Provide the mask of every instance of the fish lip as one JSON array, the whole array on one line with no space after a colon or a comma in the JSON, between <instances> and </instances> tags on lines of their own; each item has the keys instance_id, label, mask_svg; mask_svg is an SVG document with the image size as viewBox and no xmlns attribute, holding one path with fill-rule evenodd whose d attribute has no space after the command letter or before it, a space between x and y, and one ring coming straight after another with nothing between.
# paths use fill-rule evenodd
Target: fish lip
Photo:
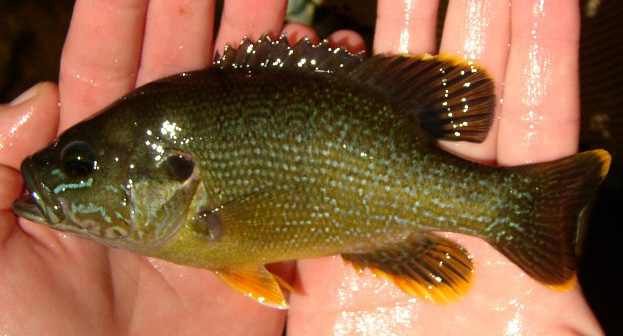
<instances>
[{"instance_id":1,"label":"fish lip","mask_svg":"<svg viewBox=\"0 0 623 336\"><path fill-rule=\"evenodd\" d=\"M18 215L25 218L39 223L56 224L60 223L64 218L61 205L57 200L37 178L32 168L31 159L30 157L24 160L21 165L22 176L28 193L15 200L12 207L14 212Z\"/></svg>"}]
</instances>

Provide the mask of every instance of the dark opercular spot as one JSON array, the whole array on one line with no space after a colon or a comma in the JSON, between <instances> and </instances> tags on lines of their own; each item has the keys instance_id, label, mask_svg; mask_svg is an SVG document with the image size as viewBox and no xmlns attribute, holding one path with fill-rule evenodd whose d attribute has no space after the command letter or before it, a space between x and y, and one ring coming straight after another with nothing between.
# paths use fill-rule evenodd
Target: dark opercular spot
<instances>
[{"instance_id":1,"label":"dark opercular spot","mask_svg":"<svg viewBox=\"0 0 623 336\"><path fill-rule=\"evenodd\" d=\"M181 155L172 155L167 158L165 162L165 167L167 171L168 176L177 181L184 181L191 177L194 170L194 165L193 161L189 158L185 157Z\"/></svg>"},{"instance_id":2,"label":"dark opercular spot","mask_svg":"<svg viewBox=\"0 0 623 336\"><path fill-rule=\"evenodd\" d=\"M61 153L61 164L64 170L68 175L76 177L86 176L94 170L96 161L95 154L91 147L87 143L80 141L74 141L64 147Z\"/></svg>"},{"instance_id":3,"label":"dark opercular spot","mask_svg":"<svg viewBox=\"0 0 623 336\"><path fill-rule=\"evenodd\" d=\"M222 222L220 216L215 212L209 211L205 211L200 213L200 214L192 223L193 230L195 234L201 238L206 240L213 241L219 240L222 234L223 228Z\"/></svg>"}]
</instances>

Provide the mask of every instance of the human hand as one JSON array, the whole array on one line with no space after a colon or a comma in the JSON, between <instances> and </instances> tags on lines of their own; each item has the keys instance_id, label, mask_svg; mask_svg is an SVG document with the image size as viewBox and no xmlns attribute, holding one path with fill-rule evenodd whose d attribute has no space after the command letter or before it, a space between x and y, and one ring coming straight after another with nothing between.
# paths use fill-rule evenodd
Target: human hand
<instances>
[{"instance_id":1,"label":"human hand","mask_svg":"<svg viewBox=\"0 0 623 336\"><path fill-rule=\"evenodd\" d=\"M2 309L12 309L1 314L3 332L21 334L46 332L64 334L97 333L253 334L280 335L285 318L285 312L265 308L235 293L209 272L142 257L124 251L111 249L22 220L16 221L9 204L19 195L21 180L16 170L21 159L52 139L60 113L60 129L64 129L103 107L135 86L172 73L204 67L209 64L214 46L221 48L227 42L238 42L243 35L257 37L267 31L280 32L284 12L283 1L264 1L261 8L251 8L254 2L227 1L220 33L212 42L212 5L207 2L179 2L174 5L134 0L102 3L78 1L63 56L60 89L61 112L57 109L55 87L45 84L32 100L1 114L1 125L21 125L10 145L0 150L3 201L1 214L4 250L0 257L0 267L11 277L0 277ZM598 328L577 290L561 294L537 284L481 240L452 234L474 255L477 271L473 288L461 302L447 306L439 306L408 297L392 285L366 275L361 279L337 257L299 262L298 288L304 288L304 293L291 295L288 330L290 334L444 334L499 334L512 330L549 334L549 330L595 333ZM509 55L511 9L492 4L480 14L490 18L488 27L478 26L480 19L463 16L468 10L455 2L448 16L455 27L447 26L442 50L471 56L490 70L497 82L500 94L502 80L506 80L506 86L526 84L524 79L510 72L522 70L522 62L534 60L537 68L545 63L553 69L560 58L534 59L520 53L531 49L514 44ZM428 17L429 28L419 20L409 21L420 28L400 26L382 12L390 3L382 1L377 35L376 52L433 52L434 18ZM575 148L541 157L545 141L522 142L525 156L496 153L496 148L510 148L509 141L491 137L486 143L469 149L453 143L451 149L476 158L511 164L566 155ZM526 114L523 98L531 100L547 81L534 72L533 82L513 101L505 92L502 113ZM530 108L544 118L578 110L550 104L551 92L545 91ZM564 52L574 46L553 47L541 40L540 31L536 39L543 52ZM551 134L549 130L539 128L558 124L533 119L535 137ZM292 25L283 29L302 36L314 34L300 26ZM550 78L557 94L573 101L573 92L562 92L554 78ZM407 28L412 39L400 45L401 28ZM565 146L576 143L569 125ZM425 12L430 3L410 10L411 15ZM512 60L513 50L518 50L515 63L506 64L507 57ZM357 36L345 33L345 39L357 40ZM542 111L544 106L557 106L556 110ZM551 312L566 312L555 319ZM22 115L30 115L25 122L19 122ZM505 130L503 116L499 128ZM561 150L561 146L552 146L551 150ZM513 6L512 13L523 10ZM546 25L541 18L539 29Z\"/></svg>"},{"instance_id":2,"label":"human hand","mask_svg":"<svg viewBox=\"0 0 623 336\"><path fill-rule=\"evenodd\" d=\"M473 256L476 271L471 289L461 301L447 305L440 305L409 297L391 283L374 277L369 271L359 275L339 257L299 261L297 266L299 285L305 289L304 295L292 294L288 321L289 333L308 335L520 335L598 335L602 333L578 286L568 292L557 292L536 282L481 239L457 234L444 234L466 248ZM555 159L577 152L579 123L578 78L579 4L565 1L496 1L465 0L450 1L439 52L460 55L485 67L495 80L497 95L503 103L498 104L496 121L487 140L481 144L445 142L441 145L450 151L475 160L503 165L514 165ZM397 1L380 0L375 37L374 53L435 53L437 0Z\"/></svg>"},{"instance_id":3,"label":"human hand","mask_svg":"<svg viewBox=\"0 0 623 336\"><path fill-rule=\"evenodd\" d=\"M0 193L2 197L0 219L0 238L2 242L0 288L0 329L3 334L28 335L50 334L65 335L171 334L176 335L208 334L251 335L280 335L285 321L285 312L262 306L232 291L208 270L196 269L142 257L122 250L111 249L77 237L58 232L16 217L11 210L11 203L21 192L21 179L18 172L20 161L26 156L43 147L56 136L57 126L62 130L92 114L137 86L154 79L182 71L206 67L211 61L214 48L213 33L213 1L182 1L170 2L141 0L103 1L79 0L76 4L61 63L60 92L51 83L37 87L35 97L17 106L1 106L0 111ZM279 34L285 10L284 1L265 1L261 2L228 1L216 43L220 46L231 40L239 41L243 34L259 35L267 31Z\"/></svg>"}]
</instances>

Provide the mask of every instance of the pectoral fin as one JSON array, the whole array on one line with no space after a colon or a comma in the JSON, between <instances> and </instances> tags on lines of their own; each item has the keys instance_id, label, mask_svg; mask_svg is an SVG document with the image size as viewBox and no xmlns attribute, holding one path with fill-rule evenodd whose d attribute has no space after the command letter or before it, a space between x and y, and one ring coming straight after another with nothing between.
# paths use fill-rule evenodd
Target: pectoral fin
<instances>
[{"instance_id":1,"label":"pectoral fin","mask_svg":"<svg viewBox=\"0 0 623 336\"><path fill-rule=\"evenodd\" d=\"M406 241L393 247L360 254L342 254L344 260L351 263L359 272L368 267L375 274L392 281L406 293L439 303L446 303L455 300L464 295L469 288L473 270L472 260L464 248L448 240L428 233L416 233Z\"/></svg>"},{"instance_id":2,"label":"pectoral fin","mask_svg":"<svg viewBox=\"0 0 623 336\"><path fill-rule=\"evenodd\" d=\"M288 309L289 306L280 287L280 283L283 287L289 290L293 288L284 280L269 272L263 265L258 266L248 266L227 268L223 270L215 271L215 274L236 291L255 300L260 303L275 308L284 309Z\"/></svg>"}]
</instances>

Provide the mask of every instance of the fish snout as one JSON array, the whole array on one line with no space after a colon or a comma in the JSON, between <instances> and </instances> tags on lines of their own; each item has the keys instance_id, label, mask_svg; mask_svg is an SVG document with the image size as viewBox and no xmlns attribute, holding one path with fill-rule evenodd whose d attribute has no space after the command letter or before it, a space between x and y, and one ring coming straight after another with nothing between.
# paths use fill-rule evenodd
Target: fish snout
<instances>
[{"instance_id":1,"label":"fish snout","mask_svg":"<svg viewBox=\"0 0 623 336\"><path fill-rule=\"evenodd\" d=\"M15 200L13 204L13 211L18 215L25 218L39 223L50 224L57 224L64 220L63 210L61 204L57 199L42 182L40 182L35 173L32 164L32 158L28 157L21 163L21 170L24 183L28 193Z\"/></svg>"}]
</instances>

